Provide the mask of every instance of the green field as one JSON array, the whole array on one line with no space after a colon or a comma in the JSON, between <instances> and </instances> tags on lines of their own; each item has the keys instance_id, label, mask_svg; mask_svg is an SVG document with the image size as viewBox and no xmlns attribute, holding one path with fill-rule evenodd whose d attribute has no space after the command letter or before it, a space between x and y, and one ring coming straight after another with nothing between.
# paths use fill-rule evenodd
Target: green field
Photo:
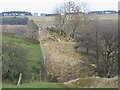
<instances>
[{"instance_id":1,"label":"green field","mask_svg":"<svg viewBox=\"0 0 120 90\"><path fill-rule=\"evenodd\" d=\"M64 84L60 83L56 83L42 82L36 82L32 83L27 83L19 85L3 84L3 86L1 87L6 88L67 88Z\"/></svg>"}]
</instances>

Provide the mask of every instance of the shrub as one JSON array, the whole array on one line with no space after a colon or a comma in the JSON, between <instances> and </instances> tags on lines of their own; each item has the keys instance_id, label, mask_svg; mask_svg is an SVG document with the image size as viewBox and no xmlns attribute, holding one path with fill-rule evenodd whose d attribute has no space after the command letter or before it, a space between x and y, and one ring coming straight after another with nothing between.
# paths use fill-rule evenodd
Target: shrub
<instances>
[{"instance_id":1,"label":"shrub","mask_svg":"<svg viewBox=\"0 0 120 90\"><path fill-rule=\"evenodd\" d=\"M49 82L57 82L57 76L55 76L55 74L51 72L49 73L47 78Z\"/></svg>"},{"instance_id":2,"label":"shrub","mask_svg":"<svg viewBox=\"0 0 120 90\"><path fill-rule=\"evenodd\" d=\"M3 40L2 55L2 72L3 70L2 75L3 81L9 80L9 81L17 83L15 82L18 80L19 76L20 73L24 74L22 76L22 81L28 80L30 78L30 74L29 69L27 65L26 53L27 55L26 49L18 45L13 42L9 41L5 42Z\"/></svg>"}]
</instances>

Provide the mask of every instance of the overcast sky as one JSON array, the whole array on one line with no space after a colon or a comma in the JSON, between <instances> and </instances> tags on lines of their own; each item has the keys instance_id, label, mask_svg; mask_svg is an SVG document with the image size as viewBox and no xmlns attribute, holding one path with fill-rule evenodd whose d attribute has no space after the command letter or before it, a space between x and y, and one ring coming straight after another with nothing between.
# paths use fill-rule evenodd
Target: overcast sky
<instances>
[{"instance_id":1,"label":"overcast sky","mask_svg":"<svg viewBox=\"0 0 120 90\"><path fill-rule=\"evenodd\" d=\"M62 3L66 1L71 1L73 0L0 0L0 12L7 11L27 11L41 13L52 13L53 9ZM73 1L79 2L86 2L88 3L91 10L117 10L118 8L118 1L120 0L75 0Z\"/></svg>"}]
</instances>

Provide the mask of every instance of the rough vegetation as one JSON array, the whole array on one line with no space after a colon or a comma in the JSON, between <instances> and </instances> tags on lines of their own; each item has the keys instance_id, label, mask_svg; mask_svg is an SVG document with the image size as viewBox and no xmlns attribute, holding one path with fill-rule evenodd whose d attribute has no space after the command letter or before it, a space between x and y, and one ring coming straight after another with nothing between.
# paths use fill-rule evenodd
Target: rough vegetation
<instances>
[{"instance_id":1,"label":"rough vegetation","mask_svg":"<svg viewBox=\"0 0 120 90\"><path fill-rule=\"evenodd\" d=\"M73 39L67 40L68 36L64 37L53 31L53 32L47 33L48 36L50 36L43 39L42 40L42 47L45 57L46 64L48 72L48 81L53 82L64 82L64 84L71 88L79 88L83 87L90 88L110 88L117 88L118 86L118 79L117 77L111 78L107 78L97 77L95 76L99 74L96 74L96 65L90 62L89 60L93 59L92 58L90 55L86 54L84 49L81 49L81 51L79 54L74 48L75 42L73 42ZM57 38L52 39L49 37L55 37ZM41 31L41 34L43 34L43 31ZM45 33L44 35L46 35Z\"/></svg>"},{"instance_id":2,"label":"rough vegetation","mask_svg":"<svg viewBox=\"0 0 120 90\"><path fill-rule=\"evenodd\" d=\"M116 76L118 73L118 49L118 27L117 20L111 20L113 19L105 20L99 20L98 17L94 17L94 19L91 19L90 16L92 15L87 14L89 8L84 4L82 4L79 6L74 1L70 1L70 2L63 3L61 7L57 8L56 7L55 13L57 13L57 15L55 19L56 23L56 31L58 31L61 36L62 31L63 33L64 31L67 36L71 36L74 40L75 39L76 44L75 47L76 51L81 54L81 52L82 52L87 55L92 57L92 59L89 58L89 62L87 63L95 64L96 68L96 72L98 76L103 77L108 77L108 78ZM86 49L86 54L85 52ZM81 13L82 12L84 13Z\"/></svg>"},{"instance_id":3,"label":"rough vegetation","mask_svg":"<svg viewBox=\"0 0 120 90\"><path fill-rule=\"evenodd\" d=\"M17 81L17 79L19 75L19 73L23 72L21 73L25 74L23 76L24 81L26 78L26 81L29 77L29 73L28 64L26 59L27 51L28 50L26 50L22 47L16 44L12 41L3 41L2 46L3 46L2 49L3 54L2 55L3 73L2 71L3 75L2 73L2 79L5 81L7 79L11 80L13 82ZM24 67L26 67L27 65L27 68Z\"/></svg>"},{"instance_id":4,"label":"rough vegetation","mask_svg":"<svg viewBox=\"0 0 120 90\"><path fill-rule=\"evenodd\" d=\"M62 82L71 80L81 77L87 77L88 75L92 75L92 74L94 71L94 67L91 65L84 62L87 62L88 58L81 55L76 52L75 53L74 47L74 43L66 38L69 38L67 37L61 36L58 34L56 33L55 35L55 32L51 32L51 37L56 37L57 40L51 40L51 38L50 37L43 40L42 41L42 48L45 56L45 60L47 67L48 72L48 76L52 77L53 76L55 80L52 81L57 82ZM43 32L40 33L43 34Z\"/></svg>"},{"instance_id":5,"label":"rough vegetation","mask_svg":"<svg viewBox=\"0 0 120 90\"><path fill-rule=\"evenodd\" d=\"M34 77L34 80L40 80L39 72L40 72L42 65L42 56L40 50L39 44L37 44L30 42L23 38L18 37L10 34L5 34L7 33L3 34L3 58L2 56L3 64L3 81L6 82L10 81L11 83L11 80L13 84L17 83L18 77L19 77L19 73L22 73L23 75L22 82L31 81L32 81L32 77Z\"/></svg>"}]
</instances>

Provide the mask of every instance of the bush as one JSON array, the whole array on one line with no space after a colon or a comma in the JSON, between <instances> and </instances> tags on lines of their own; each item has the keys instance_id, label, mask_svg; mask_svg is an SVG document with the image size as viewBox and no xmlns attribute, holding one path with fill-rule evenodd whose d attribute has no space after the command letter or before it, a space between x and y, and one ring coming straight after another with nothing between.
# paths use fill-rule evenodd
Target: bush
<instances>
[{"instance_id":1,"label":"bush","mask_svg":"<svg viewBox=\"0 0 120 90\"><path fill-rule=\"evenodd\" d=\"M18 45L13 42L9 41L5 42L3 40L2 55L2 72L3 70L2 75L3 81L10 80L8 81L14 82L16 83L19 77L20 72L21 73L23 74L22 77L22 81L28 80L30 78L30 74L29 69L27 65L26 55L27 55L26 49L25 49Z\"/></svg>"},{"instance_id":2,"label":"bush","mask_svg":"<svg viewBox=\"0 0 120 90\"><path fill-rule=\"evenodd\" d=\"M55 74L51 72L49 73L47 78L49 82L57 82L57 76L55 76Z\"/></svg>"}]
</instances>

